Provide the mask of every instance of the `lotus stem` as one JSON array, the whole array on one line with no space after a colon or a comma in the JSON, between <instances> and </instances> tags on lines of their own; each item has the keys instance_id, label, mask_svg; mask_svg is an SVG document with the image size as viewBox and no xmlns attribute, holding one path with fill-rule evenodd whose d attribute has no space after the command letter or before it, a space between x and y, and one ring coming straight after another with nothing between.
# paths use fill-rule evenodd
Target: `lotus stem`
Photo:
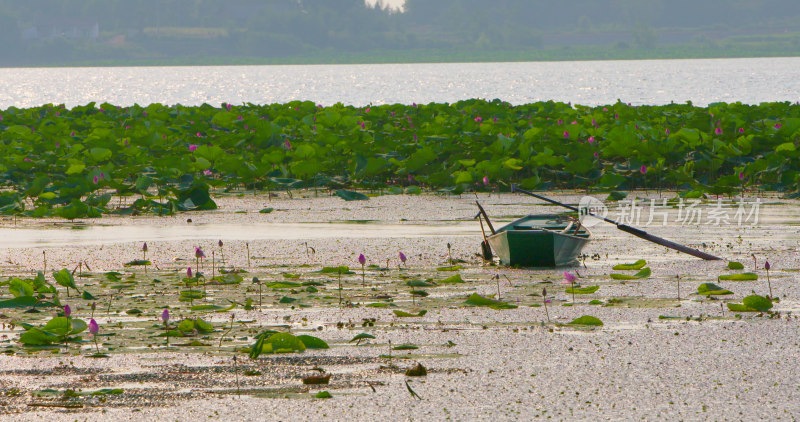
<instances>
[{"instance_id":1,"label":"lotus stem","mask_svg":"<svg viewBox=\"0 0 800 422\"><path fill-rule=\"evenodd\" d=\"M339 304L341 307L342 301L342 291L341 274L342 272L340 267L337 271L338 273L338 283L339 289L338 287L339 293Z\"/></svg>"},{"instance_id":2,"label":"lotus stem","mask_svg":"<svg viewBox=\"0 0 800 422\"><path fill-rule=\"evenodd\" d=\"M766 270L767 276L768 286L770 294L770 299L774 297L773 294L771 287L771 285L769 273L769 269Z\"/></svg>"}]
</instances>

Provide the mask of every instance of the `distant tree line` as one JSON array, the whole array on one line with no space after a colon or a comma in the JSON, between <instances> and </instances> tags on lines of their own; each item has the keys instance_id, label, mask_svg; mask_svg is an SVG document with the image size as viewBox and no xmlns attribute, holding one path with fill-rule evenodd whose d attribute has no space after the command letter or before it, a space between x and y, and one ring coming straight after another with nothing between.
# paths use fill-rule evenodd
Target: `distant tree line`
<instances>
[{"instance_id":1,"label":"distant tree line","mask_svg":"<svg viewBox=\"0 0 800 422\"><path fill-rule=\"evenodd\" d=\"M750 36L800 32L800 0L407 0L403 12L383 8L381 2L371 8L361 0L28 0L0 0L0 65L18 65L93 62L173 60L202 61L206 59L303 59L328 58L335 61L338 56L371 52L378 56L399 56L414 59L413 50L483 52L489 59L494 51L532 50L556 46L563 47L580 44L611 44L647 48L659 43L684 42L705 42L708 37L745 35Z\"/></svg>"}]
</instances>

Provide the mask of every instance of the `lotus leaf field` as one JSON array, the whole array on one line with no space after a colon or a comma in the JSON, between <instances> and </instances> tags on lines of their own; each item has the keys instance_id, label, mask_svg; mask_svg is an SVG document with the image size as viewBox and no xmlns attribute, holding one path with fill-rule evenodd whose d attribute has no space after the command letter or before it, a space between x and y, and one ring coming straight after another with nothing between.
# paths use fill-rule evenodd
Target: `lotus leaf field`
<instances>
[{"instance_id":1,"label":"lotus leaf field","mask_svg":"<svg viewBox=\"0 0 800 422\"><path fill-rule=\"evenodd\" d=\"M453 104L391 105L357 108L339 104L325 108L310 102L291 102L286 104L194 107L155 105L123 107L93 103L68 109L57 104L27 109L10 108L0 112L0 182L6 189L0 198L0 213L69 218L95 217L107 212L134 214L214 209L208 188L282 190L304 187L330 187L388 188L396 194L409 185L458 192L471 189L507 189L512 182L529 189L568 188L620 189L667 187L696 196L706 193L731 194L747 186L793 194L800 192L800 151L796 150L800 129L800 105L787 103L739 104L632 106L620 103L595 108L547 101L516 106L500 101L468 100ZM112 194L135 199L112 208L109 203Z\"/></svg>"},{"instance_id":2,"label":"lotus leaf field","mask_svg":"<svg viewBox=\"0 0 800 422\"><path fill-rule=\"evenodd\" d=\"M797 253L800 181L800 105L790 103L634 106L621 103L589 108L550 101L516 106L500 101L471 100L448 104L321 107L311 102L213 107L85 105L70 109L56 105L0 111L0 231L8 236L0 260L0 419L175 420L353 419L496 420L641 418L660 419L766 419L778 414L800 414L793 377L797 350L800 264ZM475 198L484 205L497 227L529 214L564 211L508 192L512 182L574 205L587 196L610 199L609 211L621 211L620 198L663 199L664 224L647 229L653 233L725 258L706 262L635 238L603 223L591 228L596 237L573 267L553 269L502 267L481 257ZM709 195L718 195L716 205L732 211L737 199L765 199L760 219L749 225L688 223L675 219L677 196L689 197L710 211ZM18 246L18 229L37 238Z\"/></svg>"}]
</instances>

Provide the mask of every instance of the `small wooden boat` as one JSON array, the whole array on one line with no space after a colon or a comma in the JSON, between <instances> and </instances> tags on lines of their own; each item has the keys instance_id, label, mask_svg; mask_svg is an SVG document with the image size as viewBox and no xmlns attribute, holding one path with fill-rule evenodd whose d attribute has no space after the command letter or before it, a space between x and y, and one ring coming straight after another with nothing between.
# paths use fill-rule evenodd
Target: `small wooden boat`
<instances>
[{"instance_id":1,"label":"small wooden boat","mask_svg":"<svg viewBox=\"0 0 800 422\"><path fill-rule=\"evenodd\" d=\"M592 238L591 232L576 220L566 216L554 214L527 215L500 228L493 234L488 236L487 240L493 251L499 256L501 264L506 265L525 267L554 267L575 264L583 248Z\"/></svg>"}]
</instances>

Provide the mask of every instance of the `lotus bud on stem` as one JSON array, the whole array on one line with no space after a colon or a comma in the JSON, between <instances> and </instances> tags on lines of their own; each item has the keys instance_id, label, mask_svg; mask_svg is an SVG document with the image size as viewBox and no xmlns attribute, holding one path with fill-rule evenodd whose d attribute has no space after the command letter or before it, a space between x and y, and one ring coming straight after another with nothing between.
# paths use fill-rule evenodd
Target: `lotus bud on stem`
<instances>
[{"instance_id":1,"label":"lotus bud on stem","mask_svg":"<svg viewBox=\"0 0 800 422\"><path fill-rule=\"evenodd\" d=\"M362 268L362 285L366 285L365 280L365 267L366 259L364 255L360 254L358 258L358 262L361 264Z\"/></svg>"},{"instance_id":2,"label":"lotus bud on stem","mask_svg":"<svg viewBox=\"0 0 800 422\"><path fill-rule=\"evenodd\" d=\"M772 299L773 297L773 293L771 288L771 284L769 275L769 271L771 267L770 263L767 261L765 261L765 263L764 267L766 271L767 275L767 278L770 297L768 298Z\"/></svg>"},{"instance_id":3,"label":"lotus bud on stem","mask_svg":"<svg viewBox=\"0 0 800 422\"><path fill-rule=\"evenodd\" d=\"M96 349L96 351L98 355L100 354L99 347L97 341L97 335L99 331L99 327L96 321L92 318L89 323L88 327L89 331L92 335Z\"/></svg>"},{"instance_id":4,"label":"lotus bud on stem","mask_svg":"<svg viewBox=\"0 0 800 422\"><path fill-rule=\"evenodd\" d=\"M565 279L570 285L572 296L572 302L575 303L575 284L576 276L570 273L565 271L563 274L565 278Z\"/></svg>"}]
</instances>

